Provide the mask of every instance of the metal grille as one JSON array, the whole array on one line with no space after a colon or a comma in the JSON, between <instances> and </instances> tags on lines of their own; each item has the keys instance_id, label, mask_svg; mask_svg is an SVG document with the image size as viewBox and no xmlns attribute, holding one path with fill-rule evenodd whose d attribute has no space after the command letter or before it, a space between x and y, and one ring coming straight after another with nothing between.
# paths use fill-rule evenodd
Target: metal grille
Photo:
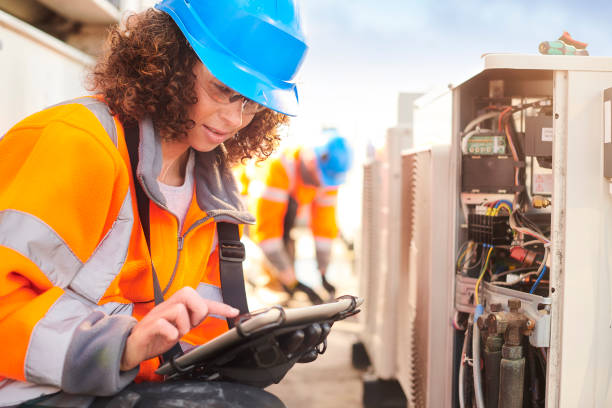
<instances>
[{"instance_id":1,"label":"metal grille","mask_svg":"<svg viewBox=\"0 0 612 408\"><path fill-rule=\"evenodd\" d=\"M378 244L377 246L379 232L374 223L378 215L377 211L380 206L378 197L380 196L380 183L377 184L379 163L374 161L364 165L363 171L362 231L361 253L362 255L361 266L361 291L364 297L368 302L365 308L365 322L366 328L364 332L366 345L370 345L372 342L371 334L375 332L377 311L376 295L378 288L378 282L375 275L376 268L380 261L379 257Z\"/></svg>"},{"instance_id":2,"label":"metal grille","mask_svg":"<svg viewBox=\"0 0 612 408\"><path fill-rule=\"evenodd\" d=\"M402 265L400 283L400 291L402 295L399 301L399 308L404 311L398 323L399 339L398 346L399 368L399 379L402 384L410 406L419 408L426 406L427 386L426 381L427 377L428 329L427 324L428 314L427 305L423 304L427 294L422 292L423 282L428 277L420 274L421 258L427 251L427 240L422 227L427 218L423 212L428 210L429 206L425 205L429 192L428 174L429 158L428 152L420 152L402 156L402 216L401 225Z\"/></svg>"}]
</instances>

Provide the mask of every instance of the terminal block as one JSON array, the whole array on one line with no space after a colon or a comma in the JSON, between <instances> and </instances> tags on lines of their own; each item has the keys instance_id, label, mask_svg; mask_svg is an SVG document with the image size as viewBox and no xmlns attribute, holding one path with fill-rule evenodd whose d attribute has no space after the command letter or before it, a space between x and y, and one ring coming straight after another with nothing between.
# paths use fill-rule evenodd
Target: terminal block
<instances>
[{"instance_id":1,"label":"terminal block","mask_svg":"<svg viewBox=\"0 0 612 408\"><path fill-rule=\"evenodd\" d=\"M513 238L511 229L509 225L509 216L505 215L488 215L472 213L468 215L468 239L478 243L493 245L509 245L512 241Z\"/></svg>"}]
</instances>

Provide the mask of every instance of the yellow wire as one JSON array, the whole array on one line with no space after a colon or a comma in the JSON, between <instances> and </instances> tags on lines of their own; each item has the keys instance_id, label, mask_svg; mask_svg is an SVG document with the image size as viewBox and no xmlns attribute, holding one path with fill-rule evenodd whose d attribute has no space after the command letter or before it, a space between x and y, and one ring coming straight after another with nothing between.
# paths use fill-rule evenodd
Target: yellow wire
<instances>
[{"instance_id":1,"label":"yellow wire","mask_svg":"<svg viewBox=\"0 0 612 408\"><path fill-rule=\"evenodd\" d=\"M470 241L465 249L460 256L457 262L457 268L459 268L462 260L463 258L467 253L471 251L471 248L473 245L474 244Z\"/></svg>"},{"instance_id":2,"label":"yellow wire","mask_svg":"<svg viewBox=\"0 0 612 408\"><path fill-rule=\"evenodd\" d=\"M481 282L485 273L489 260L491 254L493 250L493 247L491 247L488 252L487 256L480 275L476 284L475 289L475 296L476 304L480 304L478 293L478 289Z\"/></svg>"},{"instance_id":3,"label":"yellow wire","mask_svg":"<svg viewBox=\"0 0 612 408\"><path fill-rule=\"evenodd\" d=\"M505 208L508 212L510 215L512 211L511 209L507 204L503 203L502 204L501 203L497 209L495 209L495 213L492 215L498 215L499 212L501 208Z\"/></svg>"}]
</instances>

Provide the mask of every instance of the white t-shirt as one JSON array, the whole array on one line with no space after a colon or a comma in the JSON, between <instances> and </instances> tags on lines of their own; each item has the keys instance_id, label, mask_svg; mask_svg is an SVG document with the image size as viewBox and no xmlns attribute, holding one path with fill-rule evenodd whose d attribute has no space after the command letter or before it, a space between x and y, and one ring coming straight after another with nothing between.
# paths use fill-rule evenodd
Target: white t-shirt
<instances>
[{"instance_id":1,"label":"white t-shirt","mask_svg":"<svg viewBox=\"0 0 612 408\"><path fill-rule=\"evenodd\" d=\"M165 184L158 180L157 181L160 189L166 201L166 206L172 213L178 217L179 223L179 231L181 231L187 213L193 197L194 181L194 172L195 156L193 151L191 151L187 163L184 183L180 186L173 186Z\"/></svg>"}]
</instances>

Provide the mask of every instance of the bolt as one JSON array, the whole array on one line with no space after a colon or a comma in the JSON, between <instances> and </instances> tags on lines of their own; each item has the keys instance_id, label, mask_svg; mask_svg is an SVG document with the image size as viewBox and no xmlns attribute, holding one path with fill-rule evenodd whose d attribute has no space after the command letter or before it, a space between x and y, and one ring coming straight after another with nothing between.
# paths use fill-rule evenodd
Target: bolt
<instances>
[{"instance_id":1,"label":"bolt","mask_svg":"<svg viewBox=\"0 0 612 408\"><path fill-rule=\"evenodd\" d=\"M486 325L486 321L484 317L485 316L479 316L477 320L477 324L480 330L483 331L485 330L487 326Z\"/></svg>"},{"instance_id":2,"label":"bolt","mask_svg":"<svg viewBox=\"0 0 612 408\"><path fill-rule=\"evenodd\" d=\"M491 312L500 312L502 310L502 306L501 303L494 303L490 305Z\"/></svg>"},{"instance_id":3,"label":"bolt","mask_svg":"<svg viewBox=\"0 0 612 408\"><path fill-rule=\"evenodd\" d=\"M521 306L521 301L518 299L513 298L508 300L508 306L510 310L510 312L512 312L517 313Z\"/></svg>"}]
</instances>

